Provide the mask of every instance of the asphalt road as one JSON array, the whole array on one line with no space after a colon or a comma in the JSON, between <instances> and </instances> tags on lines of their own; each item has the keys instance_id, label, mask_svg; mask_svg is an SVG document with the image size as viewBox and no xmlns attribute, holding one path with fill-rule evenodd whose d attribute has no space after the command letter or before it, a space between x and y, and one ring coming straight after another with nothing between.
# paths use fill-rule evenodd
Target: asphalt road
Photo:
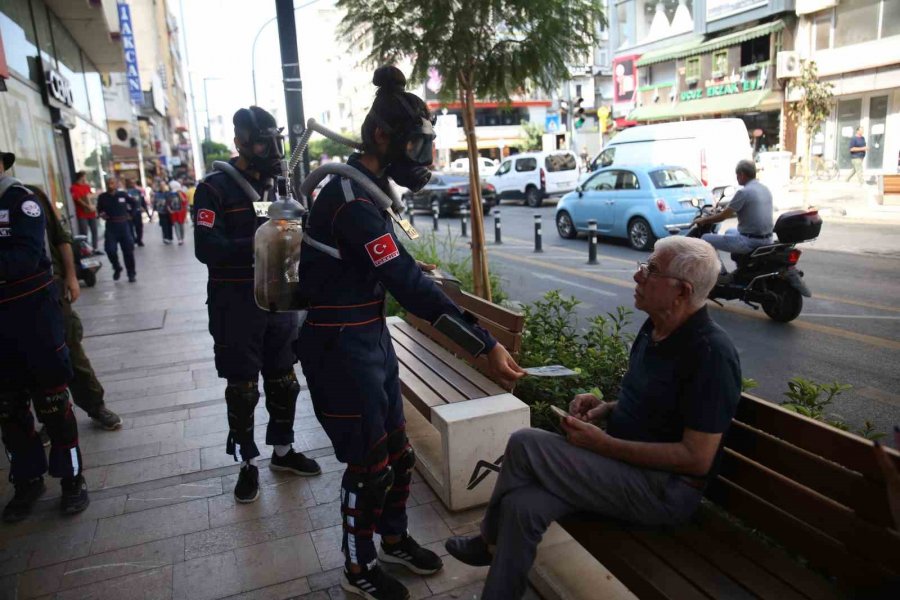
<instances>
[{"instance_id":1,"label":"asphalt road","mask_svg":"<svg viewBox=\"0 0 900 600\"><path fill-rule=\"evenodd\" d=\"M732 301L720 307L710 303L714 318L730 333L740 353L744 376L754 378L760 385L752 392L775 403L783 400L789 378L800 376L824 383L834 381L854 386L836 399L831 411L857 430L870 420L878 431L888 433L900 420L900 227L895 226L865 225L826 220L821 237L816 242L802 245L801 268L814 297L806 299L801 317L789 324L778 324L743 303ZM587 265L587 239L565 240L558 236L554 223L555 208L549 203L538 210L506 203L500 208L503 244L495 245L493 217L485 219L491 270L499 273L510 298L527 303L540 298L547 290L557 289L580 300L579 318L614 310L619 304L633 308L633 274L637 261L645 260L649 253L632 250L623 240L601 239L598 265ZM460 236L459 218L441 218L439 236L444 239L450 231L457 244L467 244ZM544 253L533 253L534 215L542 215ZM430 216L417 213L414 225L423 234L432 231ZM635 311L630 327L636 332L646 315Z\"/></svg>"}]
</instances>

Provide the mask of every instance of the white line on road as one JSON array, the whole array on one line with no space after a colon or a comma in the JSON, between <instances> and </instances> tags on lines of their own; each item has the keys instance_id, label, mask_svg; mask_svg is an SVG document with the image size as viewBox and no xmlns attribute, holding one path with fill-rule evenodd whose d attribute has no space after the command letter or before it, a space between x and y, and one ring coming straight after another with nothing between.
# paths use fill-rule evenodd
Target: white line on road
<instances>
[{"instance_id":1,"label":"white line on road","mask_svg":"<svg viewBox=\"0 0 900 600\"><path fill-rule=\"evenodd\" d=\"M561 278L549 275L533 272L531 275L539 279L552 281L570 286L584 289L603 295L614 297L617 295L611 292L606 291L593 286L584 285Z\"/></svg>"},{"instance_id":2,"label":"white line on road","mask_svg":"<svg viewBox=\"0 0 900 600\"><path fill-rule=\"evenodd\" d=\"M852 315L830 314L806 313L802 313L804 317L840 318L859 319L870 319L893 320L900 320L900 316L867 315Z\"/></svg>"}]
</instances>

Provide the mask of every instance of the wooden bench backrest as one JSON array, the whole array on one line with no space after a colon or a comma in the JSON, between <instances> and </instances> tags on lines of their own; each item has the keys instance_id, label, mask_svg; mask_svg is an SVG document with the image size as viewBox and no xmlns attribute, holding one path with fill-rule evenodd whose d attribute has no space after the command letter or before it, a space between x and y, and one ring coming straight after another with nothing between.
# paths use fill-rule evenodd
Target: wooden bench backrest
<instances>
[{"instance_id":1,"label":"wooden bench backrest","mask_svg":"<svg viewBox=\"0 0 900 600\"><path fill-rule=\"evenodd\" d=\"M726 436L724 453L718 477L707 490L707 497L751 526L808 560L810 564L852 585L871 583L900 575L900 535L892 523L883 476L876 463L871 442L744 393L735 420ZM899 469L900 453L888 450Z\"/></svg>"},{"instance_id":2,"label":"wooden bench backrest","mask_svg":"<svg viewBox=\"0 0 900 600\"><path fill-rule=\"evenodd\" d=\"M448 281L443 282L437 281L445 293L459 306L476 316L480 325L491 333L498 342L504 345L513 357L517 357L521 348L525 319L523 314L507 309L461 290L458 286ZM468 362L482 373L494 380L485 356L474 359L460 347L438 331L428 323L408 313L405 320L447 349ZM509 392L514 388L499 381L494 381Z\"/></svg>"},{"instance_id":3,"label":"wooden bench backrest","mask_svg":"<svg viewBox=\"0 0 900 600\"><path fill-rule=\"evenodd\" d=\"M893 194L900 194L900 174L885 174L883 182L884 193Z\"/></svg>"}]
</instances>

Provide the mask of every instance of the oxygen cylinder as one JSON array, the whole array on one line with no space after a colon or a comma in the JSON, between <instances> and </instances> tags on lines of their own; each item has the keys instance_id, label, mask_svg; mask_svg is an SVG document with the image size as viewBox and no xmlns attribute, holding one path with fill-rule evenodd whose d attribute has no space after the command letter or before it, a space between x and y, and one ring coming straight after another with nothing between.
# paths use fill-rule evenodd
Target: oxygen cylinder
<instances>
[{"instance_id":1,"label":"oxygen cylinder","mask_svg":"<svg viewBox=\"0 0 900 600\"><path fill-rule=\"evenodd\" d=\"M255 301L261 309L273 312L281 312L301 310L298 292L300 282L298 271L303 234L303 217L307 210L289 195L287 179L279 176L276 184L277 198L268 209L268 221L256 230L254 242L255 260Z\"/></svg>"}]
</instances>

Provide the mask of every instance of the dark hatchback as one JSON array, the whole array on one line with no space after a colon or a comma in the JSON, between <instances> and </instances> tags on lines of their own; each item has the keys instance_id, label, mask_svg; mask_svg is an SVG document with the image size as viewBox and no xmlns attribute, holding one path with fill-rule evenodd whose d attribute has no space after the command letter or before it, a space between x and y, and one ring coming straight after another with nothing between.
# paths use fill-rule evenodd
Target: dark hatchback
<instances>
[{"instance_id":1,"label":"dark hatchback","mask_svg":"<svg viewBox=\"0 0 900 600\"><path fill-rule=\"evenodd\" d=\"M434 204L438 204L440 216L459 213L463 206L470 209L469 180L468 176L462 175L454 175L435 172L427 185L417 193L407 191L403 197L406 204L416 210L426 210L431 211ZM482 205L484 213L488 213L490 209L496 205L496 189L491 185L482 181Z\"/></svg>"}]
</instances>

